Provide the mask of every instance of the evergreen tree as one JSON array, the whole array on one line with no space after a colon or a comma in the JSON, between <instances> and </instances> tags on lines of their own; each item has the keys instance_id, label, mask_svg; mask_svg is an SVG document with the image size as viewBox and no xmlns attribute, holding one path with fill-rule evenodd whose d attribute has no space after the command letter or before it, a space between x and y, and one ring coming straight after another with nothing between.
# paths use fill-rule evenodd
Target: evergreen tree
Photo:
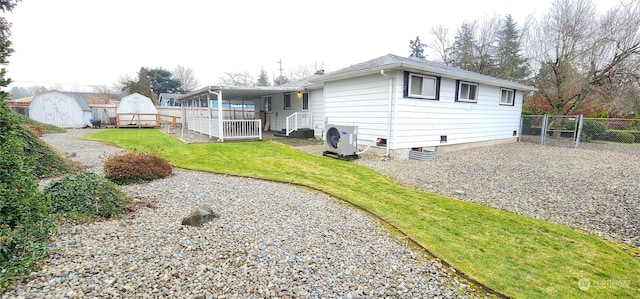
<instances>
[{"instance_id":1,"label":"evergreen tree","mask_svg":"<svg viewBox=\"0 0 640 299\"><path fill-rule=\"evenodd\" d=\"M159 95L161 93L183 93L182 84L179 80L175 79L174 78L172 73L162 68L158 68L154 69L148 69L148 79L150 83L150 88L155 95Z\"/></svg>"},{"instance_id":2,"label":"evergreen tree","mask_svg":"<svg viewBox=\"0 0 640 299\"><path fill-rule=\"evenodd\" d=\"M410 40L410 41L409 45L411 54L410 53L409 57L424 58L425 58L424 53L424 49L426 45L421 43L420 38L418 35L415 40Z\"/></svg>"},{"instance_id":3,"label":"evergreen tree","mask_svg":"<svg viewBox=\"0 0 640 299\"><path fill-rule=\"evenodd\" d=\"M270 86L270 85L267 73L263 70L265 69L261 69L257 82L257 86Z\"/></svg>"},{"instance_id":4,"label":"evergreen tree","mask_svg":"<svg viewBox=\"0 0 640 299\"><path fill-rule=\"evenodd\" d=\"M139 72L138 75L138 79L137 86L138 90L134 92L137 92L148 97L153 101L155 105L158 105L158 101L157 98L152 90L149 74L146 68L142 67L141 67Z\"/></svg>"},{"instance_id":5,"label":"evergreen tree","mask_svg":"<svg viewBox=\"0 0 640 299\"><path fill-rule=\"evenodd\" d=\"M280 86L286 84L290 82L290 79L285 76L276 76L278 77L274 78L274 86Z\"/></svg>"},{"instance_id":6,"label":"evergreen tree","mask_svg":"<svg viewBox=\"0 0 640 299\"><path fill-rule=\"evenodd\" d=\"M476 39L475 35L476 25L475 23L464 22L458 30L454 40L454 43L451 50L451 55L453 59L453 65L460 68L471 71L477 71L478 65L476 57Z\"/></svg>"},{"instance_id":7,"label":"evergreen tree","mask_svg":"<svg viewBox=\"0 0 640 299\"><path fill-rule=\"evenodd\" d=\"M504 20L501 30L497 34L497 47L495 60L497 65L495 76L504 79L517 81L521 81L526 78L530 73L527 63L527 59L523 57L520 40L521 35L511 15L507 15Z\"/></svg>"}]
</instances>

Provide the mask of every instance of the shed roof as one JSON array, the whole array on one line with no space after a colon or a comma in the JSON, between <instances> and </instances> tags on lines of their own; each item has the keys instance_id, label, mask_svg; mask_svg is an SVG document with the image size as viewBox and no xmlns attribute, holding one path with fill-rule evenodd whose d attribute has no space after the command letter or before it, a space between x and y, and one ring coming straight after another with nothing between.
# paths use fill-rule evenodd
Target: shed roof
<instances>
[{"instance_id":1,"label":"shed roof","mask_svg":"<svg viewBox=\"0 0 640 299\"><path fill-rule=\"evenodd\" d=\"M501 79L469 71L420 58L410 57L410 58L398 56L393 54L388 54L383 56L347 67L312 79L311 82L318 83L371 74L378 73L382 70L387 70L398 69L418 71L437 76L441 76L458 80L465 80L497 86L515 89L525 91L533 91L537 90L533 87L516 82Z\"/></svg>"},{"instance_id":2,"label":"shed roof","mask_svg":"<svg viewBox=\"0 0 640 299\"><path fill-rule=\"evenodd\" d=\"M300 91L304 89L303 87L291 86L263 87L243 87L221 86L208 86L192 92L176 97L177 101L196 98L205 98L211 92L221 92L224 101L238 101L248 99L254 99L259 97L278 93ZM217 99L215 96L210 99Z\"/></svg>"},{"instance_id":3,"label":"shed roof","mask_svg":"<svg viewBox=\"0 0 640 299\"><path fill-rule=\"evenodd\" d=\"M91 109L88 104L87 101L89 98L89 94L91 94L92 93L72 92L63 92L55 90L45 92L41 93L34 96L34 100L41 96L48 94L54 93L58 93L64 95L73 99L80 107L83 111L91 111Z\"/></svg>"}]
</instances>

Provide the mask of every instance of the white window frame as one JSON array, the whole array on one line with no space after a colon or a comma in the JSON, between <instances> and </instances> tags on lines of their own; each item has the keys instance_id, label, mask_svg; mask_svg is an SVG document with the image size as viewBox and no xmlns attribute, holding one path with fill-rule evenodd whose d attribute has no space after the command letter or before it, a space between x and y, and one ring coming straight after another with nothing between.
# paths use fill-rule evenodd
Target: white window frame
<instances>
[{"instance_id":1,"label":"white window frame","mask_svg":"<svg viewBox=\"0 0 640 299\"><path fill-rule=\"evenodd\" d=\"M479 84L465 81L460 81L458 84L457 101L461 102L476 103L477 103L478 99L479 88ZM467 97L465 98L462 97L463 91L463 85L466 85L466 89ZM469 96L471 94L472 86L475 86L475 93L473 97L473 98Z\"/></svg>"},{"instance_id":2,"label":"white window frame","mask_svg":"<svg viewBox=\"0 0 640 299\"><path fill-rule=\"evenodd\" d=\"M302 110L304 111L308 111L309 107L309 94L305 92L306 93L302 93Z\"/></svg>"},{"instance_id":3,"label":"white window frame","mask_svg":"<svg viewBox=\"0 0 640 299\"><path fill-rule=\"evenodd\" d=\"M413 73L409 73L408 84L408 96L412 98L420 98L425 99L436 100L438 97L437 93L438 89L437 85L438 81L436 77L430 76L421 75ZM412 93L412 86L414 77L418 77L422 79L421 94L416 94ZM425 92L425 83L424 85L425 80L433 80L433 88L432 95L426 95Z\"/></svg>"},{"instance_id":4,"label":"white window frame","mask_svg":"<svg viewBox=\"0 0 640 299\"><path fill-rule=\"evenodd\" d=\"M501 88L500 99L500 105L510 106L514 106L515 98L515 90L513 89Z\"/></svg>"},{"instance_id":5,"label":"white window frame","mask_svg":"<svg viewBox=\"0 0 640 299\"><path fill-rule=\"evenodd\" d=\"M283 108L285 110L290 110L291 108L291 93L284 93L283 100L284 103Z\"/></svg>"},{"instance_id":6,"label":"white window frame","mask_svg":"<svg viewBox=\"0 0 640 299\"><path fill-rule=\"evenodd\" d=\"M264 96L263 98L265 102L265 112L270 113L272 112L272 96Z\"/></svg>"}]
</instances>

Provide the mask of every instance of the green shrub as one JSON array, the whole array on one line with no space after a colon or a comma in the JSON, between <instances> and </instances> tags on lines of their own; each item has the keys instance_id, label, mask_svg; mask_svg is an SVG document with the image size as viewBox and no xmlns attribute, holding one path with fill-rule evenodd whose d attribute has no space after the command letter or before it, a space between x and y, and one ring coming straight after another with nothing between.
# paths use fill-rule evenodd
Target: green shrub
<instances>
[{"instance_id":1,"label":"green shrub","mask_svg":"<svg viewBox=\"0 0 640 299\"><path fill-rule=\"evenodd\" d=\"M60 155L32 132L32 131L23 126L17 127L17 136L21 139L24 146L24 155L32 158L34 164L33 173L38 178L42 178L53 177L74 172L78 169L77 165Z\"/></svg>"},{"instance_id":2,"label":"green shrub","mask_svg":"<svg viewBox=\"0 0 640 299\"><path fill-rule=\"evenodd\" d=\"M108 218L124 214L128 211L129 200L126 197L112 182L96 174L88 172L68 175L62 179L51 182L44 190L51 198L51 211L64 217L72 222L76 222L99 218Z\"/></svg>"},{"instance_id":3,"label":"green shrub","mask_svg":"<svg viewBox=\"0 0 640 299\"><path fill-rule=\"evenodd\" d=\"M0 293L2 293L9 284L20 276L30 273L41 261L46 256L48 251L46 245L55 229L55 226L48 214L48 199L46 195L39 191L37 179L33 174L33 159L25 155L23 148L24 144L19 136L19 128L4 102L7 93L0 92Z\"/></svg>"},{"instance_id":4,"label":"green shrub","mask_svg":"<svg viewBox=\"0 0 640 299\"><path fill-rule=\"evenodd\" d=\"M636 138L636 137L633 133L626 131L613 131L615 132L615 136L613 141L615 142L628 143L634 143Z\"/></svg>"},{"instance_id":5,"label":"green shrub","mask_svg":"<svg viewBox=\"0 0 640 299\"><path fill-rule=\"evenodd\" d=\"M119 185L138 183L166 177L172 173L172 167L167 160L149 153L136 153L134 152L112 157L107 160L104 165L105 177Z\"/></svg>"},{"instance_id":6,"label":"green shrub","mask_svg":"<svg viewBox=\"0 0 640 299\"><path fill-rule=\"evenodd\" d=\"M586 119L583 124L581 138L583 141L587 142L591 140L607 140L607 126L606 119Z\"/></svg>"}]
</instances>

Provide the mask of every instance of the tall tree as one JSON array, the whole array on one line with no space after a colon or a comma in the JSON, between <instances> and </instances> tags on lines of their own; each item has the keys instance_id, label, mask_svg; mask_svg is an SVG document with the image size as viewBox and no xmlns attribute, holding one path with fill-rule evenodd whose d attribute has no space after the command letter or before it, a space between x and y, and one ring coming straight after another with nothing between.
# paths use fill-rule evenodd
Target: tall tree
<instances>
[{"instance_id":1,"label":"tall tree","mask_svg":"<svg viewBox=\"0 0 640 299\"><path fill-rule=\"evenodd\" d=\"M183 93L182 83L179 80L175 79L172 73L160 67L161 68L148 69L148 78L150 83L150 87L157 100L157 99L161 93Z\"/></svg>"},{"instance_id":2,"label":"tall tree","mask_svg":"<svg viewBox=\"0 0 640 299\"><path fill-rule=\"evenodd\" d=\"M451 50L451 54L454 66L471 71L477 71L476 46L477 41L475 32L477 27L477 22L464 22L457 31Z\"/></svg>"},{"instance_id":3,"label":"tall tree","mask_svg":"<svg viewBox=\"0 0 640 299\"><path fill-rule=\"evenodd\" d=\"M257 86L270 86L269 79L267 74L263 67L260 71L257 82Z\"/></svg>"},{"instance_id":4,"label":"tall tree","mask_svg":"<svg viewBox=\"0 0 640 299\"><path fill-rule=\"evenodd\" d=\"M507 15L504 19L501 29L497 33L496 61L497 65L496 71L494 75L500 78L517 81L521 81L528 77L530 73L527 60L522 53L521 38L521 34L516 24L511 15Z\"/></svg>"},{"instance_id":5,"label":"tall tree","mask_svg":"<svg viewBox=\"0 0 640 299\"><path fill-rule=\"evenodd\" d=\"M172 74L174 79L180 82L184 92L187 92L195 90L200 86L200 82L197 79L192 69L178 65L177 65L174 70Z\"/></svg>"},{"instance_id":6,"label":"tall tree","mask_svg":"<svg viewBox=\"0 0 640 299\"><path fill-rule=\"evenodd\" d=\"M424 58L425 58L424 53L424 49L426 45L422 43L419 36L418 37L417 35L415 40L410 40L409 45L410 49L410 53L409 57Z\"/></svg>"},{"instance_id":7,"label":"tall tree","mask_svg":"<svg viewBox=\"0 0 640 299\"><path fill-rule=\"evenodd\" d=\"M429 48L436 52L439 57L438 58L441 62L447 65L454 65L455 62L452 56L452 47L453 43L449 38L449 30L445 26L439 25L431 28L430 31L434 38L434 40L429 44Z\"/></svg>"},{"instance_id":8,"label":"tall tree","mask_svg":"<svg viewBox=\"0 0 640 299\"><path fill-rule=\"evenodd\" d=\"M148 97L149 97L157 106L158 102L157 98L152 90L151 82L150 81L149 74L146 68L142 66L138 74L138 83L139 93Z\"/></svg>"},{"instance_id":9,"label":"tall tree","mask_svg":"<svg viewBox=\"0 0 640 299\"><path fill-rule=\"evenodd\" d=\"M274 86L280 86L288 83L292 81L287 77L285 75L281 75L277 76L274 75L274 79L273 80Z\"/></svg>"},{"instance_id":10,"label":"tall tree","mask_svg":"<svg viewBox=\"0 0 640 299\"><path fill-rule=\"evenodd\" d=\"M640 0L632 0L612 9L602 16L598 16L593 3L588 0L556 0L546 16L537 26L535 47L531 53L538 65L534 83L538 90L542 99L549 105L552 113L560 115L567 115L575 113L581 105L587 104L598 90L612 78L629 77L640 78L640 72L630 61L637 58L640 53Z\"/></svg>"}]
</instances>

